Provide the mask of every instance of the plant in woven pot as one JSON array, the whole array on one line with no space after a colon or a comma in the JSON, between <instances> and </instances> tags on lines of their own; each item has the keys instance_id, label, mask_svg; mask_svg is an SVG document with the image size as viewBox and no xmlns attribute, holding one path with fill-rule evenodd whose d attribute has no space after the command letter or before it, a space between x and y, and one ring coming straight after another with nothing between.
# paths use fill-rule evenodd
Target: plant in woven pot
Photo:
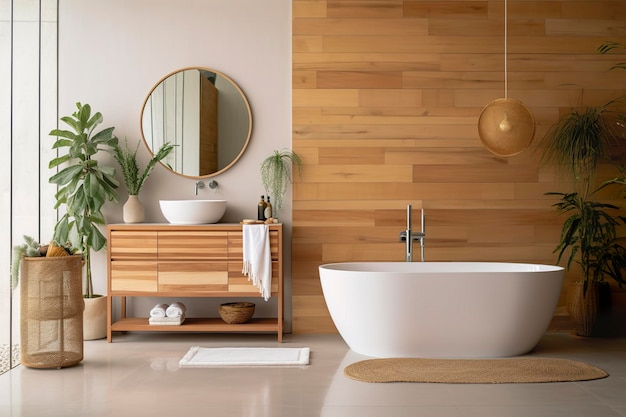
<instances>
[{"instance_id":1,"label":"plant in woven pot","mask_svg":"<svg viewBox=\"0 0 626 417\"><path fill-rule=\"evenodd\" d=\"M82 255L75 255L72 248L62 246L53 241L48 245L41 245L32 237L24 236L24 244L14 246L11 269L12 288L20 287L20 361L22 365L35 368L60 368L75 365L83 359L83 321L82 274Z\"/></svg>"},{"instance_id":2,"label":"plant in woven pot","mask_svg":"<svg viewBox=\"0 0 626 417\"><path fill-rule=\"evenodd\" d=\"M125 223L141 223L144 219L144 209L142 204L139 199L139 194L156 163L163 160L175 147L168 142L164 143L151 158L143 171L140 170L137 158L137 154L140 143L138 142L137 147L133 150L130 149L126 140L124 148L117 143L113 145L113 156L120 166L122 175L128 191L129 197L123 208L123 218Z\"/></svg>"},{"instance_id":3,"label":"plant in woven pot","mask_svg":"<svg viewBox=\"0 0 626 417\"><path fill-rule=\"evenodd\" d=\"M568 310L574 322L576 335L593 336L599 311L604 313L611 305L601 304L599 300L610 300L609 286L605 278L612 278L621 286L625 281L621 271L626 265L626 250L621 246L618 234L619 226L624 224L624 218L620 216L618 206L600 201L599 190L605 186L596 187L596 172L600 163L611 164L612 150L624 136L624 125L618 122L622 116L620 101L613 101L605 105L574 109L562 116L549 130L540 143L542 154L540 164L554 165L570 184L571 192L552 192L546 194L560 197L560 201L553 205L558 213L567 215L562 227L560 238L556 249L558 263L567 257L567 269L577 263L580 267L580 280L570 286L568 296Z\"/></svg>"},{"instance_id":4,"label":"plant in woven pot","mask_svg":"<svg viewBox=\"0 0 626 417\"><path fill-rule=\"evenodd\" d=\"M85 300L84 335L86 340L102 338L106 336L106 296L94 294L93 287L91 261L91 252L100 250L106 247L106 238L98 227L106 225L102 210L107 201L118 202L116 190L119 184L115 177L115 171L113 167L100 164L96 157L101 151L110 153L119 140L113 134L113 126L96 132L97 126L104 120L100 112L92 113L90 105L77 103L77 110L72 115L60 118L71 130L55 129L49 133L57 138L52 148L59 150L59 155L50 161L49 168L59 168L58 172L51 176L49 181L58 186L55 208L61 207L65 208L65 212L55 225L54 240L60 242L69 242L81 252L85 263L85 277L84 296Z\"/></svg>"}]
</instances>

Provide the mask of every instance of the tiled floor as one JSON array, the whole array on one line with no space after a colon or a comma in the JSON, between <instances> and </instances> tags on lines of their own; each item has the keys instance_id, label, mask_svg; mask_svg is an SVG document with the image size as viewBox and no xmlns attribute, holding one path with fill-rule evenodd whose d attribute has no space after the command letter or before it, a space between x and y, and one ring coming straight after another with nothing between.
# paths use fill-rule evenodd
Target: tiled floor
<instances>
[{"instance_id":1,"label":"tiled floor","mask_svg":"<svg viewBox=\"0 0 626 417\"><path fill-rule=\"evenodd\" d=\"M365 357L352 353L338 335L286 335L283 347L311 347L311 365L301 368L224 368L178 369L178 362L191 346L279 346L274 335L148 334L129 334L115 336L111 345L102 340L85 342L84 360L78 366L60 370L37 370L20 366L0 377L0 416L10 417L25 416L49 417L108 416L124 417L161 416L279 417L398 416L469 417L626 416L626 339L583 339L560 333L547 333L532 355L566 358L584 361L605 369L611 375L606 379L576 383L475 385L397 383L393 384L368 384L347 379L342 373L344 366Z\"/></svg>"}]
</instances>

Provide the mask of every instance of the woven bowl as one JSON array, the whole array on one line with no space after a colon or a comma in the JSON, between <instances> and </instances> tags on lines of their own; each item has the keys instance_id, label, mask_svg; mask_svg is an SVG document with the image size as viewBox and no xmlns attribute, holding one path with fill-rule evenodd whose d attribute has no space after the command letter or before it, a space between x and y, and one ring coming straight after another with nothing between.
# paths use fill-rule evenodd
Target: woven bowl
<instances>
[{"instance_id":1,"label":"woven bowl","mask_svg":"<svg viewBox=\"0 0 626 417\"><path fill-rule=\"evenodd\" d=\"M248 322L251 318L254 313L255 309L255 304L250 302L232 302L230 303L224 303L219 306L219 314L223 321L229 324L240 324Z\"/></svg>"}]
</instances>

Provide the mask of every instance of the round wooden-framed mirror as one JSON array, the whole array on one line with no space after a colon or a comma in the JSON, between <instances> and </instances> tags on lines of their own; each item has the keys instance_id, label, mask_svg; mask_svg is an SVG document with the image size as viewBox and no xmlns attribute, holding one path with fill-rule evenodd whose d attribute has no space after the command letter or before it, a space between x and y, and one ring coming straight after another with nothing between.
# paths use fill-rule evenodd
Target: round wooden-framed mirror
<instances>
[{"instance_id":1,"label":"round wooden-framed mirror","mask_svg":"<svg viewBox=\"0 0 626 417\"><path fill-rule=\"evenodd\" d=\"M169 73L156 83L145 98L141 113L140 124L143 141L153 155L165 141L176 145L174 149L161 163L176 174L192 178L208 178L224 172L234 165L242 156L248 145L252 131L252 112L248 101L242 89L227 75L211 68L203 67L187 67Z\"/></svg>"}]
</instances>

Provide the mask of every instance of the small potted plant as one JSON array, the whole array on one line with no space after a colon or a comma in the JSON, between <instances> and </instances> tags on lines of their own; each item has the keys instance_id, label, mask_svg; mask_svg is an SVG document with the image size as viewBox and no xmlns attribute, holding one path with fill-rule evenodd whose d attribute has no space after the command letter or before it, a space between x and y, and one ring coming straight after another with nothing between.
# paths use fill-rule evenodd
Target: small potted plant
<instances>
[{"instance_id":1,"label":"small potted plant","mask_svg":"<svg viewBox=\"0 0 626 417\"><path fill-rule=\"evenodd\" d=\"M295 167L301 176L301 172L302 162L299 156L291 150L284 149L281 151L275 150L273 154L269 156L261 163L260 172L262 182L267 194L274 199L274 206L278 209L282 208L284 194L287 190L288 185L292 183L292 168Z\"/></svg>"},{"instance_id":2,"label":"small potted plant","mask_svg":"<svg viewBox=\"0 0 626 417\"><path fill-rule=\"evenodd\" d=\"M120 166L123 178L127 188L129 196L128 200L123 207L123 218L125 223L141 223L144 219L144 210L138 196L152 170L157 162L161 161L173 150L174 146L167 142L163 144L151 158L143 172L140 171L137 159L137 153L140 142L133 151L129 147L126 139L125 144L123 148L117 143L113 145L113 156Z\"/></svg>"},{"instance_id":3,"label":"small potted plant","mask_svg":"<svg viewBox=\"0 0 626 417\"><path fill-rule=\"evenodd\" d=\"M102 211L103 206L107 201L118 202L116 190L119 184L115 177L115 171L113 167L100 164L95 157L100 151L111 152L118 140L113 134L113 126L96 132L95 128L104 120L100 112L92 113L90 105L77 103L77 110L70 116L62 117L61 121L68 125L71 130L55 129L49 133L56 138L53 148L66 151L58 156L49 162L49 168L61 167L58 172L51 176L49 181L58 186L56 208L64 206L65 212L55 225L54 240L58 242L69 242L82 253L85 265L85 281L84 296L85 300L84 329L85 340L102 338L106 336L106 297L94 293L91 266L91 251L98 251L106 247L106 238L98 228L106 224Z\"/></svg>"}]
</instances>

